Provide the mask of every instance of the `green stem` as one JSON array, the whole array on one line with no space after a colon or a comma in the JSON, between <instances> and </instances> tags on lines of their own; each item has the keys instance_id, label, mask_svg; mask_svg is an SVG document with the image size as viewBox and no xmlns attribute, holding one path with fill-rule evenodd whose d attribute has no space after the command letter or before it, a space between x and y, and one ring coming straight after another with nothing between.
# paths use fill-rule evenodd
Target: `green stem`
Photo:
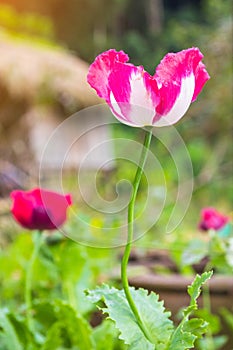
<instances>
[{"instance_id":1,"label":"green stem","mask_svg":"<svg viewBox=\"0 0 233 350\"><path fill-rule=\"evenodd\" d=\"M210 315L211 315L211 306L210 291L208 283L203 286L203 308L207 310ZM207 334L206 332L207 348L209 350L214 350L215 348L214 344L213 335L211 329L208 329ZM206 272L210 271L213 267L211 261L207 263L205 267L204 272ZM209 253L208 255L210 255Z\"/></svg>"},{"instance_id":2,"label":"green stem","mask_svg":"<svg viewBox=\"0 0 233 350\"><path fill-rule=\"evenodd\" d=\"M32 310L32 285L33 271L33 267L39 252L43 238L41 231L35 231L33 235L34 241L34 246L32 254L30 260L29 260L26 272L25 291L26 312L27 323L30 330L31 329L32 331L33 325L31 312Z\"/></svg>"},{"instance_id":3,"label":"green stem","mask_svg":"<svg viewBox=\"0 0 233 350\"><path fill-rule=\"evenodd\" d=\"M64 291L66 294L69 302L71 306L75 309L77 309L77 301L76 297L75 290L74 286L72 282L69 278L67 279L64 278L63 287L64 287Z\"/></svg>"},{"instance_id":4,"label":"green stem","mask_svg":"<svg viewBox=\"0 0 233 350\"><path fill-rule=\"evenodd\" d=\"M128 233L127 242L121 264L121 276L124 292L129 305L133 313L138 324L145 336L149 341L153 343L153 342L149 333L140 316L139 312L137 308L130 292L127 274L127 266L130 254L133 237L134 219L134 210L136 198L138 190L140 184L150 145L152 136L152 129L146 132L144 143L140 159L136 174L134 180L132 193L128 208Z\"/></svg>"}]
</instances>

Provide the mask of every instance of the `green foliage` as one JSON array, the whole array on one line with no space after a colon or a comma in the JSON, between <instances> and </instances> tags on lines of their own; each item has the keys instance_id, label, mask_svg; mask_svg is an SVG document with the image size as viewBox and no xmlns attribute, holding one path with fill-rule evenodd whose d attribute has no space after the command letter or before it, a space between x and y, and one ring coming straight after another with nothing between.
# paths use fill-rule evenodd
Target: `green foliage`
<instances>
[{"instance_id":1,"label":"green foliage","mask_svg":"<svg viewBox=\"0 0 233 350\"><path fill-rule=\"evenodd\" d=\"M112 350L122 350L126 349L126 347L122 341L116 339L119 335L112 321L106 319L98 326L93 329L92 336L95 346L95 350L107 350L105 349Z\"/></svg>"},{"instance_id":2,"label":"green foliage","mask_svg":"<svg viewBox=\"0 0 233 350\"><path fill-rule=\"evenodd\" d=\"M224 346L227 340L226 336L222 335L223 336L219 336L212 338L213 339L207 338L199 339L197 343L198 347L198 349L203 350L218 350L222 348L222 346Z\"/></svg>"},{"instance_id":3,"label":"green foliage","mask_svg":"<svg viewBox=\"0 0 233 350\"><path fill-rule=\"evenodd\" d=\"M120 337L125 343L129 345L129 349L135 350L146 349L151 350L155 349L162 350L184 350L191 349L194 345L195 340L202 337L202 334L206 332L208 323L200 318L195 318L189 319L190 315L198 308L197 303L197 299L200 295L202 286L211 276L213 272L206 272L201 275L197 275L191 286L188 287L188 293L191 299L190 304L183 312L183 318L176 330L171 320L169 319L170 313L165 310L162 302L158 300L158 295L152 292L148 295L147 291L141 288L137 290L131 287L130 291L143 322L149 333L150 337L150 341L145 338L144 334L136 321L134 316L129 306L123 290L119 290L115 288L104 285L93 290L87 292L88 298L100 308L103 312L108 314L109 318L115 322L117 328L120 332Z\"/></svg>"},{"instance_id":4,"label":"green foliage","mask_svg":"<svg viewBox=\"0 0 233 350\"><path fill-rule=\"evenodd\" d=\"M80 313L84 314L88 313L93 309L93 305L86 300L83 290L87 288L93 288L98 282L101 277L108 273L110 266L115 262L113 250L88 248L66 239L64 237L59 242L52 244L49 239L47 244L43 244L38 257L34 265L32 286L34 299L51 301L55 298L60 298L68 301L74 307L78 309ZM0 294L1 304L13 309L19 307L24 301L24 293L26 268L32 249L32 238L29 233L18 235L12 244L6 249L0 251L0 264L5 268L0 270L0 281L1 285Z\"/></svg>"},{"instance_id":5,"label":"green foliage","mask_svg":"<svg viewBox=\"0 0 233 350\"><path fill-rule=\"evenodd\" d=\"M192 265L201 261L201 259L205 257L208 253L208 243L202 241L197 239L193 239L184 250L182 254L182 265Z\"/></svg>"},{"instance_id":6,"label":"green foliage","mask_svg":"<svg viewBox=\"0 0 233 350\"><path fill-rule=\"evenodd\" d=\"M60 300L55 300L50 303L37 303L35 306L35 333L32 334L28 328L23 317L20 318L12 313L0 309L0 349L3 350L55 350L60 349L87 350L110 350L119 349L124 350L125 346L118 341L116 329L110 321L103 321L101 325L93 329L91 327L85 318L75 310L72 306L65 302Z\"/></svg>"},{"instance_id":7,"label":"green foliage","mask_svg":"<svg viewBox=\"0 0 233 350\"><path fill-rule=\"evenodd\" d=\"M167 350L185 350L190 349L194 347L194 343L196 339L201 337L206 330L208 325L203 319L199 319L195 318L190 320L189 317L193 311L197 310L198 306L197 303L197 299L201 292L201 288L204 283L212 276L212 272L206 272L201 275L197 275L195 279L192 284L188 288L188 293L191 298L189 306L183 310L183 318L182 320L172 335L167 348Z\"/></svg>"},{"instance_id":8,"label":"green foliage","mask_svg":"<svg viewBox=\"0 0 233 350\"><path fill-rule=\"evenodd\" d=\"M205 323L201 320L194 319L194 320L191 324L190 320L186 321L186 322L182 327L178 327L176 331L173 335L170 341L169 345L167 349L170 350L183 350L190 349L194 347L194 341L196 340L197 336L200 336L200 334L204 333L206 329L206 327ZM198 327L198 332L196 328L196 327Z\"/></svg>"},{"instance_id":9,"label":"green foliage","mask_svg":"<svg viewBox=\"0 0 233 350\"><path fill-rule=\"evenodd\" d=\"M55 322L48 331L47 334L45 341L42 347L42 350L55 350L59 348L62 343L62 323L60 322Z\"/></svg>"},{"instance_id":10,"label":"green foliage","mask_svg":"<svg viewBox=\"0 0 233 350\"><path fill-rule=\"evenodd\" d=\"M93 349L93 344L91 332L92 332L91 328L86 320L80 315L68 304L60 300L56 300L51 303L46 305L46 311L48 308L50 315L49 319L45 312L42 317L36 318L36 330L34 334L31 334L25 323L25 321L22 317L18 320L16 315L12 314L5 315L5 319L1 318L1 325L3 329L3 333L0 333L7 341L6 344L6 349L10 350L14 349L18 350L25 349L29 350L32 349L55 350L61 347L65 349L76 347L80 350ZM40 304L35 306L35 313L37 317L37 307L40 311Z\"/></svg>"},{"instance_id":11,"label":"green foliage","mask_svg":"<svg viewBox=\"0 0 233 350\"><path fill-rule=\"evenodd\" d=\"M206 308L202 308L195 311L195 316L197 316L202 319L207 323L206 336L201 339L198 339L197 344L197 348L200 350L214 350L221 349L221 347L225 344L227 340L227 336L225 335L220 335L220 331L222 330L221 320L219 315L213 314Z\"/></svg>"},{"instance_id":12,"label":"green foliage","mask_svg":"<svg viewBox=\"0 0 233 350\"><path fill-rule=\"evenodd\" d=\"M218 273L229 274L233 274L232 251L233 242L232 233L232 224L228 224L221 230L216 232L212 230L207 233L209 240L205 241L202 239L198 239L196 238L190 241L179 253L181 255L181 259L176 261L182 266L192 266L192 265L200 262L204 258L208 258L208 266L215 269Z\"/></svg>"},{"instance_id":13,"label":"green foliage","mask_svg":"<svg viewBox=\"0 0 233 350\"><path fill-rule=\"evenodd\" d=\"M51 20L47 17L38 14L30 13L21 13L17 12L14 8L7 5L0 5L0 25L6 30L17 33L20 32L27 35L42 37L51 39L53 36L53 28Z\"/></svg>"},{"instance_id":14,"label":"green foliage","mask_svg":"<svg viewBox=\"0 0 233 350\"><path fill-rule=\"evenodd\" d=\"M232 312L225 308L222 308L221 310L221 314L226 322L230 330L233 331L233 312Z\"/></svg>"},{"instance_id":15,"label":"green foliage","mask_svg":"<svg viewBox=\"0 0 233 350\"><path fill-rule=\"evenodd\" d=\"M197 275L194 281L188 288L188 293L190 296L191 297L190 306L184 310L184 314L185 316L189 316L191 311L196 310L198 306L197 305L197 299L199 296L201 292L201 288L204 283L210 279L213 273L212 271L208 271L210 272L205 272L201 275Z\"/></svg>"},{"instance_id":16,"label":"green foliage","mask_svg":"<svg viewBox=\"0 0 233 350\"><path fill-rule=\"evenodd\" d=\"M91 334L92 330L88 322L80 315L68 304L58 300L53 302L53 309L56 320L51 326L48 330L42 348L44 350L56 350L60 346L67 348L77 347L77 349L82 350L88 349L93 350L94 346L92 341ZM56 342L53 341L56 340Z\"/></svg>"},{"instance_id":17,"label":"green foliage","mask_svg":"<svg viewBox=\"0 0 233 350\"><path fill-rule=\"evenodd\" d=\"M231 256L232 252L232 248L230 245L231 240L232 242L232 237L225 238L219 237L218 233L213 235L210 241L209 252L210 261L212 265L213 266L217 268L220 272L228 274L232 274L233 272L233 266L231 258L229 255L229 251Z\"/></svg>"},{"instance_id":18,"label":"green foliage","mask_svg":"<svg viewBox=\"0 0 233 350\"><path fill-rule=\"evenodd\" d=\"M92 302L97 303L102 300L105 303L106 307L99 307L103 312L108 314L111 319L115 321L117 329L120 331L120 339L124 340L126 344L130 345L129 349L146 349L151 350L155 348L153 344L148 341L145 337L139 326L135 320L134 316L129 306L123 290L119 290L115 288L110 288L106 285L103 286L88 292L88 297ZM169 338L173 328L172 322L169 320L170 313L164 311L163 302L158 301L158 295L152 292L149 296L147 291L143 289L136 290L130 287L130 291L141 316L142 320L149 332L154 343L159 350L165 349L165 345L168 338Z\"/></svg>"},{"instance_id":19,"label":"green foliage","mask_svg":"<svg viewBox=\"0 0 233 350\"><path fill-rule=\"evenodd\" d=\"M118 334L112 324L104 322L93 330L89 324L89 318L93 308L93 304L87 300L83 291L86 288L93 288L115 260L111 250L95 249L82 246L65 238L58 233L54 232L53 236L48 235L45 239L33 268L32 294L33 298L33 332L29 329L26 321L24 299L25 277L26 268L30 257L33 246L32 236L28 233L18 235L12 243L5 249L0 251L0 264L5 268L0 270L0 281L1 285L0 296L1 300L0 319L0 350L51 350L55 349L92 350L101 350L101 343L106 349L113 350L125 349L124 344L117 340ZM104 333L109 334L106 339Z\"/></svg>"},{"instance_id":20,"label":"green foliage","mask_svg":"<svg viewBox=\"0 0 233 350\"><path fill-rule=\"evenodd\" d=\"M230 0L226 0L222 2L220 2L217 0L204 0L203 3L203 9L208 16L206 16L206 20L210 25L214 26L216 22L217 20L217 22L223 20L221 19L230 15L232 8L232 4Z\"/></svg>"},{"instance_id":21,"label":"green foliage","mask_svg":"<svg viewBox=\"0 0 233 350\"><path fill-rule=\"evenodd\" d=\"M196 316L203 319L204 320L208 323L208 330L211 334L212 335L218 334L221 329L221 325L219 316L216 315L211 313L210 311L205 308L203 308L195 311L195 316Z\"/></svg>"},{"instance_id":22,"label":"green foliage","mask_svg":"<svg viewBox=\"0 0 233 350\"><path fill-rule=\"evenodd\" d=\"M0 309L0 343L1 341L0 349L3 350L5 349L10 350L14 349L17 350L23 350L22 344L20 342L16 331L12 325L10 321L6 312L2 309Z\"/></svg>"}]
</instances>

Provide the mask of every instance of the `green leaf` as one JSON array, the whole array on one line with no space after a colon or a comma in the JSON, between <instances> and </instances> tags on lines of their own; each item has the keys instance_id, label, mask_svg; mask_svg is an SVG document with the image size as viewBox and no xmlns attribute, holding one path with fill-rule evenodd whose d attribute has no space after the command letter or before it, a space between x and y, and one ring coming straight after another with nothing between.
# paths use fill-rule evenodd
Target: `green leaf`
<instances>
[{"instance_id":1,"label":"green leaf","mask_svg":"<svg viewBox=\"0 0 233 350\"><path fill-rule=\"evenodd\" d=\"M183 327L178 327L172 336L168 347L167 350L186 350L192 348L195 340L196 338L197 337L189 332L183 331Z\"/></svg>"},{"instance_id":2,"label":"green leaf","mask_svg":"<svg viewBox=\"0 0 233 350\"><path fill-rule=\"evenodd\" d=\"M153 344L146 339L137 322L129 306L123 290L119 290L115 288L111 288L107 285L104 285L88 292L88 297L92 302L97 303L100 301L104 302L105 306L98 306L103 312L108 314L110 319L112 319L115 323L117 328L120 332L119 338L129 345L129 350L139 350L143 349L148 350L162 350L166 348L166 344L168 341L173 330L173 322L169 319L170 313L165 311L162 301L158 301L158 295L152 292L148 296L148 291L141 289L135 290L134 288L130 288L131 294L137 307L143 322L147 328L150 335L153 340Z\"/></svg>"},{"instance_id":3,"label":"green leaf","mask_svg":"<svg viewBox=\"0 0 233 350\"><path fill-rule=\"evenodd\" d=\"M57 320L57 319L54 308L54 302L50 302L48 299L47 301L41 300L36 300L33 305L34 310L35 314L35 319L40 329L40 332L44 335L46 334L48 330Z\"/></svg>"},{"instance_id":4,"label":"green leaf","mask_svg":"<svg viewBox=\"0 0 233 350\"><path fill-rule=\"evenodd\" d=\"M112 350L114 346L114 342L112 333L112 325L108 320L103 322L101 322L103 323L95 328L94 328L92 336L95 344L95 350L103 350L107 349Z\"/></svg>"},{"instance_id":5,"label":"green leaf","mask_svg":"<svg viewBox=\"0 0 233 350\"><path fill-rule=\"evenodd\" d=\"M70 302L74 306L79 310L79 313L85 313L91 310L92 305L87 301L85 296L83 290L87 288L93 288L91 287L97 284L93 280L94 271L90 264L89 258L86 251L86 248L73 243L74 242L66 241L60 245L53 248L53 257L60 274L62 281L62 287L64 292L67 296L67 298Z\"/></svg>"},{"instance_id":6,"label":"green leaf","mask_svg":"<svg viewBox=\"0 0 233 350\"><path fill-rule=\"evenodd\" d=\"M105 319L101 324L93 329L92 336L93 340L95 344L95 350L114 350L115 348L116 342L121 342L117 340L119 333L116 329L113 322L110 320Z\"/></svg>"},{"instance_id":7,"label":"green leaf","mask_svg":"<svg viewBox=\"0 0 233 350\"><path fill-rule=\"evenodd\" d=\"M188 294L189 294L191 298L190 305L187 309L184 310L184 314L185 313L189 314L189 310L197 309L197 298L200 296L201 290L202 285L208 280L210 279L213 273L212 271L207 271L209 272L205 272L201 275L197 274L193 282L189 287L188 285Z\"/></svg>"},{"instance_id":8,"label":"green leaf","mask_svg":"<svg viewBox=\"0 0 233 350\"><path fill-rule=\"evenodd\" d=\"M201 318L207 322L208 324L208 328L209 332L213 335L219 333L219 332L221 329L221 322L219 316L210 312L205 308L194 311L196 312L195 313L195 316Z\"/></svg>"},{"instance_id":9,"label":"green leaf","mask_svg":"<svg viewBox=\"0 0 233 350\"><path fill-rule=\"evenodd\" d=\"M229 247L226 241L225 241L220 237L216 235L214 235L211 240L210 243L209 253L212 266L216 268L218 272L224 273L228 273L232 274L233 272L233 266L231 266L231 262L229 260L228 249Z\"/></svg>"},{"instance_id":10,"label":"green leaf","mask_svg":"<svg viewBox=\"0 0 233 350\"><path fill-rule=\"evenodd\" d=\"M213 339L215 348L216 350L221 349L222 349L223 345L225 345L228 339L226 335L218 335L220 336L215 336Z\"/></svg>"},{"instance_id":11,"label":"green leaf","mask_svg":"<svg viewBox=\"0 0 233 350\"><path fill-rule=\"evenodd\" d=\"M10 350L14 349L15 350L23 350L23 348L19 340L16 332L7 315L5 311L4 310L0 310L0 327L1 327L4 334L4 338L3 338L7 349Z\"/></svg>"},{"instance_id":12,"label":"green leaf","mask_svg":"<svg viewBox=\"0 0 233 350\"><path fill-rule=\"evenodd\" d=\"M62 330L63 326L61 322L60 321L55 323L50 328L47 333L46 338L42 347L41 350L56 350L63 344L62 335Z\"/></svg>"},{"instance_id":13,"label":"green leaf","mask_svg":"<svg viewBox=\"0 0 233 350\"><path fill-rule=\"evenodd\" d=\"M223 335L219 335L221 336L210 337L212 338L207 337L198 340L197 343L198 349L203 350L218 350L222 349L223 345L226 344L227 340L227 336Z\"/></svg>"},{"instance_id":14,"label":"green leaf","mask_svg":"<svg viewBox=\"0 0 233 350\"><path fill-rule=\"evenodd\" d=\"M41 335L44 337L42 350L53 350L71 348L82 350L93 350L94 348L92 337L92 330L87 320L74 309L71 305L64 301L60 300L55 300L51 303L45 302L39 303L35 306L36 318Z\"/></svg>"},{"instance_id":15,"label":"green leaf","mask_svg":"<svg viewBox=\"0 0 233 350\"><path fill-rule=\"evenodd\" d=\"M56 313L58 321L62 324L62 332L63 338L67 338L73 346L77 346L79 350L93 350L93 343L91 337L91 328L88 322L80 315L67 303L58 300L54 302L55 308ZM58 333L58 328L56 330Z\"/></svg>"},{"instance_id":16,"label":"green leaf","mask_svg":"<svg viewBox=\"0 0 233 350\"><path fill-rule=\"evenodd\" d=\"M196 338L201 338L203 334L207 331L208 327L208 322L205 321L199 318L193 318L184 323L183 327L183 331L186 332L192 333Z\"/></svg>"},{"instance_id":17,"label":"green leaf","mask_svg":"<svg viewBox=\"0 0 233 350\"><path fill-rule=\"evenodd\" d=\"M222 316L223 316L224 319L231 331L232 330L233 332L233 313L228 310L229 309L223 308L220 311Z\"/></svg>"},{"instance_id":18,"label":"green leaf","mask_svg":"<svg viewBox=\"0 0 233 350\"><path fill-rule=\"evenodd\" d=\"M34 350L39 348L37 343L39 339L38 338L38 333L36 332L33 334L29 328L25 318L24 317L20 317L20 315L9 313L8 318L15 330L17 334L18 338L24 349L30 350Z\"/></svg>"},{"instance_id":19,"label":"green leaf","mask_svg":"<svg viewBox=\"0 0 233 350\"><path fill-rule=\"evenodd\" d=\"M208 255L208 245L206 242L199 240L196 239L191 241L184 251L182 255L182 265L192 265L201 261L201 259Z\"/></svg>"},{"instance_id":20,"label":"green leaf","mask_svg":"<svg viewBox=\"0 0 233 350\"><path fill-rule=\"evenodd\" d=\"M197 274L192 284L188 288L188 293L191 297L189 306L183 310L183 318L179 325L173 333L170 339L169 346L168 344L167 350L187 350L193 348L195 340L200 337L206 331L207 327L207 323L201 319L197 319L189 320L189 317L192 312L197 309L197 299L201 292L201 288L204 283L212 276L212 271L208 272L204 272L201 276Z\"/></svg>"}]
</instances>

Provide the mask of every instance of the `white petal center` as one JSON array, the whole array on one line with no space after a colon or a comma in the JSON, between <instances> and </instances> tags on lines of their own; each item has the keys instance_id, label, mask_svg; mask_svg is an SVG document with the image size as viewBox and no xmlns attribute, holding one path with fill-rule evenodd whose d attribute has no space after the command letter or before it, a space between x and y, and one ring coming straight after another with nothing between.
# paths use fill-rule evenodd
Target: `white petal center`
<instances>
[{"instance_id":1,"label":"white petal center","mask_svg":"<svg viewBox=\"0 0 233 350\"><path fill-rule=\"evenodd\" d=\"M181 90L179 95L170 111L165 115L160 118L154 125L159 127L161 126L165 126L174 124L180 119L181 119L188 109L192 99L195 87L195 79L193 74L191 74L191 75L182 79L181 86Z\"/></svg>"},{"instance_id":2,"label":"white petal center","mask_svg":"<svg viewBox=\"0 0 233 350\"><path fill-rule=\"evenodd\" d=\"M155 114L155 108L152 100L150 94L146 88L143 78L142 74L137 72L132 74L130 78L131 93L130 94L130 112L129 119L135 124L142 126L151 125L153 118Z\"/></svg>"}]
</instances>

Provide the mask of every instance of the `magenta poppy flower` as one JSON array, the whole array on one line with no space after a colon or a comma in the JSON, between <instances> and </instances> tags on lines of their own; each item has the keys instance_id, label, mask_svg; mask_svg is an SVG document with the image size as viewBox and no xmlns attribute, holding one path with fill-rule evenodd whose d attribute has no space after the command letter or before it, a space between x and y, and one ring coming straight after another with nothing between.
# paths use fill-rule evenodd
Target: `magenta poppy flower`
<instances>
[{"instance_id":1,"label":"magenta poppy flower","mask_svg":"<svg viewBox=\"0 0 233 350\"><path fill-rule=\"evenodd\" d=\"M51 230L59 228L62 224L66 221L67 215L66 216L67 209L72 203L71 197L69 194L65 195L43 189L37 188L30 191L26 191L16 190L11 193L11 197L13 201L11 211L16 221L23 227L31 230L35 229L40 230Z\"/></svg>"},{"instance_id":2,"label":"magenta poppy flower","mask_svg":"<svg viewBox=\"0 0 233 350\"><path fill-rule=\"evenodd\" d=\"M229 218L218 212L215 208L209 207L205 208L201 211L201 220L199 224L199 228L204 231L207 231L211 229L218 230L222 229L227 223L229 220Z\"/></svg>"},{"instance_id":3,"label":"magenta poppy flower","mask_svg":"<svg viewBox=\"0 0 233 350\"><path fill-rule=\"evenodd\" d=\"M90 66L87 79L88 83L95 89L98 95L106 101L115 117L120 121L125 124L136 127L151 126L162 126L174 124L185 114L191 102L195 101L203 86L209 77L204 65L201 61L203 56L198 48L192 48L176 53L169 53L165 56L157 67L154 75L152 76L144 70L143 66L138 66L128 63L129 57L122 51L117 52L113 48L100 54Z\"/></svg>"}]
</instances>

